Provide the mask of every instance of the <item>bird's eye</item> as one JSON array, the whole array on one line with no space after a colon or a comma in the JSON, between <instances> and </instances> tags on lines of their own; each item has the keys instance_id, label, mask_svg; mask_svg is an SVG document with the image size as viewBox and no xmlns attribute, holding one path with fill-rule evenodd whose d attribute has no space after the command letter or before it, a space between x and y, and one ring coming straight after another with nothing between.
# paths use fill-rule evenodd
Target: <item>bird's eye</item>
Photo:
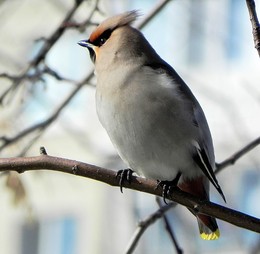
<instances>
[{"instance_id":1,"label":"bird's eye","mask_svg":"<svg viewBox=\"0 0 260 254\"><path fill-rule=\"evenodd\" d=\"M108 30L107 30L101 34L97 40L96 39L95 45L99 47L101 47L104 43L105 45L105 43L109 38L112 32L109 28Z\"/></svg>"},{"instance_id":2,"label":"bird's eye","mask_svg":"<svg viewBox=\"0 0 260 254\"><path fill-rule=\"evenodd\" d=\"M99 46L101 46L105 43L107 39L103 37L99 39L99 44L98 42Z\"/></svg>"}]
</instances>

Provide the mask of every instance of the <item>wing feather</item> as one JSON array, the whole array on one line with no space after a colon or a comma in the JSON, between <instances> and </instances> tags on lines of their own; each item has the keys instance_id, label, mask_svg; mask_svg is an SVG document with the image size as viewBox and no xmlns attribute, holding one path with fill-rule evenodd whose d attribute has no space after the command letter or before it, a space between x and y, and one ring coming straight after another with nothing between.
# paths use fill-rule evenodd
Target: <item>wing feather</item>
<instances>
[{"instance_id":1,"label":"wing feather","mask_svg":"<svg viewBox=\"0 0 260 254\"><path fill-rule=\"evenodd\" d=\"M194 161L217 190L222 197L226 203L226 200L222 190L218 182L214 173L214 168L215 162L213 145L211 136L209 128L203 111L195 97L189 88L186 84L174 69L168 64L161 59L159 61L155 61L154 63L145 65L157 71L161 74L164 73L170 77L174 81L173 84L177 85L179 90L180 90L183 98L189 105L190 115L193 116L192 122L198 129L199 136L199 140L194 142L197 144L193 144L195 148L195 152L193 156Z\"/></svg>"}]
</instances>

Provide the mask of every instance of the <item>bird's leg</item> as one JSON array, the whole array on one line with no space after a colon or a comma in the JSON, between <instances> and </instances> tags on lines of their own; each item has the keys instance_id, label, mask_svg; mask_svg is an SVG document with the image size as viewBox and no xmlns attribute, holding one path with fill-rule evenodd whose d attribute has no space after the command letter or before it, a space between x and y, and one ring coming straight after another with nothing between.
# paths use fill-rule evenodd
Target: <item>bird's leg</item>
<instances>
[{"instance_id":1,"label":"bird's leg","mask_svg":"<svg viewBox=\"0 0 260 254\"><path fill-rule=\"evenodd\" d=\"M132 176L132 174L135 172L129 168L126 169L123 169L118 171L116 177L117 178L119 178L119 184L121 193L123 193L123 186L124 182L129 182L127 183L131 184Z\"/></svg>"},{"instance_id":2,"label":"bird's leg","mask_svg":"<svg viewBox=\"0 0 260 254\"><path fill-rule=\"evenodd\" d=\"M183 173L179 172L178 173L175 178L171 181L163 181L157 180L158 182L157 188L159 186L163 187L162 188L162 196L165 204L167 204L166 200L171 194L173 189L177 187L179 180L182 174Z\"/></svg>"}]
</instances>

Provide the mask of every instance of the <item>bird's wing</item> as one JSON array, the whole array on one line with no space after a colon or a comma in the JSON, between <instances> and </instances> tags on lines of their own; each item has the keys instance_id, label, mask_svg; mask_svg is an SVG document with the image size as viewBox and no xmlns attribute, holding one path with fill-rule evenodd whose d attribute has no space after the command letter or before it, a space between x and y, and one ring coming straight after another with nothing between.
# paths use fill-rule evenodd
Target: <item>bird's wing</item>
<instances>
[{"instance_id":1,"label":"bird's wing","mask_svg":"<svg viewBox=\"0 0 260 254\"><path fill-rule=\"evenodd\" d=\"M182 97L189 106L188 109L193 117L192 122L198 129L199 136L199 140L194 141L193 144L195 149L194 150L193 160L199 167L205 175L214 186L220 194L225 202L226 201L223 193L219 185L214 173L215 162L213 145L211 136L209 128L203 111L198 102L189 88L186 84L173 68L161 59L160 61L147 65L161 74L164 73L172 79L174 85L177 85Z\"/></svg>"},{"instance_id":2,"label":"bird's wing","mask_svg":"<svg viewBox=\"0 0 260 254\"><path fill-rule=\"evenodd\" d=\"M217 190L222 197L225 202L226 202L226 200L222 190L216 178L212 167L210 163L206 152L205 149L200 147L198 143L196 144L194 144L196 151L193 156L193 159L207 177Z\"/></svg>"}]
</instances>

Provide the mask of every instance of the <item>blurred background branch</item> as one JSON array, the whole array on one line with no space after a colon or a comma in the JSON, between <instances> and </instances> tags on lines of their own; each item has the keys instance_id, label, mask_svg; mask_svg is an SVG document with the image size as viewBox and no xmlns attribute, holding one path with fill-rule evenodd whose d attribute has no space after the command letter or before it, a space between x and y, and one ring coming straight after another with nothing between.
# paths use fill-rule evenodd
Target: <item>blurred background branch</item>
<instances>
[{"instance_id":1,"label":"blurred background branch","mask_svg":"<svg viewBox=\"0 0 260 254\"><path fill-rule=\"evenodd\" d=\"M37 54L25 69L20 75L16 77L12 77L11 75L4 73L1 74L0 77L3 77L11 79L13 81L11 86L1 95L0 100L0 104L3 104L5 97L9 95L12 92L14 92L24 79L28 79L30 77L36 77L31 81L36 82L38 78L40 80L43 73L47 73L51 75L55 74L51 69L47 68L39 73L38 73L39 65L44 62L48 53L54 45L64 33L68 27L66 25L71 19L77 10L84 0L77 0L79 1L74 1L74 5L72 7L68 12L57 28L48 38L43 38L43 45ZM92 12L90 13L93 14L87 18L90 20L95 11L98 10L97 5L99 0L96 0L96 3ZM30 72L36 72L37 74L31 75ZM61 77L56 74L55 77Z\"/></svg>"},{"instance_id":2,"label":"blurred background branch","mask_svg":"<svg viewBox=\"0 0 260 254\"><path fill-rule=\"evenodd\" d=\"M126 248L125 253L128 254L134 253L134 251L139 241L147 228L149 227L159 219L161 219L161 217L165 216L165 213L170 209L176 206L176 203L170 203L170 204L162 206L156 211L148 216L148 217L139 222L137 228L136 228L134 233L129 241L129 242Z\"/></svg>"},{"instance_id":3,"label":"blurred background branch","mask_svg":"<svg viewBox=\"0 0 260 254\"><path fill-rule=\"evenodd\" d=\"M257 138L248 144L244 147L242 148L231 156L220 163L216 163L216 170L215 172L216 174L220 172L220 171L228 166L235 164L236 161L243 156L249 152L260 144L260 137Z\"/></svg>"}]
</instances>

